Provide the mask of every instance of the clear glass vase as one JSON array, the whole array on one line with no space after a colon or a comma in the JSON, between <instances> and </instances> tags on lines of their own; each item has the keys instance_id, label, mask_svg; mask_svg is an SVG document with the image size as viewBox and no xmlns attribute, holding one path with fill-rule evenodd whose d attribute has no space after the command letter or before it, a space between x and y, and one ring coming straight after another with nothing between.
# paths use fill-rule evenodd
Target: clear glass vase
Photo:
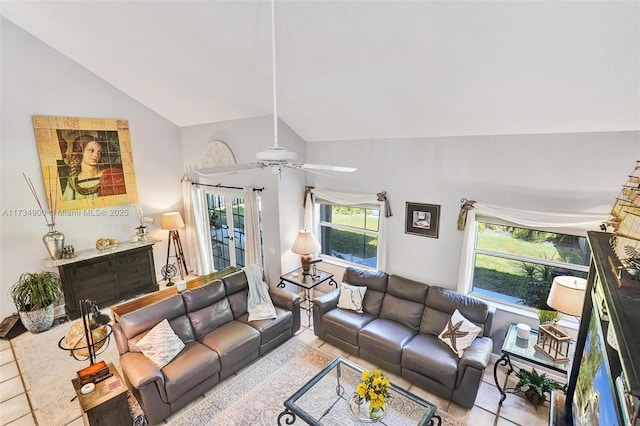
<instances>
[{"instance_id":1,"label":"clear glass vase","mask_svg":"<svg viewBox=\"0 0 640 426\"><path fill-rule=\"evenodd\" d=\"M349 412L357 421L368 423L374 423L380 421L385 413L385 407L371 407L370 402L362 398L355 392L347 401Z\"/></svg>"},{"instance_id":2,"label":"clear glass vase","mask_svg":"<svg viewBox=\"0 0 640 426\"><path fill-rule=\"evenodd\" d=\"M60 232L55 229L55 223L51 224L48 224L49 230L43 237L43 242L52 260L56 260L61 259L63 251L64 245L64 234Z\"/></svg>"}]
</instances>

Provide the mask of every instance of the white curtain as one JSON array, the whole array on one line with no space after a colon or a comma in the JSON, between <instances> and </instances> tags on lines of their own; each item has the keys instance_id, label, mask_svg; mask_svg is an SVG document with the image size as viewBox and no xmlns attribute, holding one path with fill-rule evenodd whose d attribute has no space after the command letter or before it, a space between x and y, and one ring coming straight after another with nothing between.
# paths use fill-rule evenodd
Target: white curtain
<instances>
[{"instance_id":1,"label":"white curtain","mask_svg":"<svg viewBox=\"0 0 640 426\"><path fill-rule=\"evenodd\" d=\"M315 211L313 200L314 196L317 201L324 201L335 204L344 205L368 205L378 207L381 213L379 219L377 261L377 269L382 271L386 270L386 265L387 251L385 218L392 215L386 197L386 193L382 192L377 194L356 194L322 190L314 188L308 188L305 198L305 206L304 225L306 229L312 229L317 234L319 230L318 222L313 220L313 215Z\"/></svg>"},{"instance_id":2,"label":"white curtain","mask_svg":"<svg viewBox=\"0 0 640 426\"><path fill-rule=\"evenodd\" d=\"M473 268L473 249L476 243L476 217L497 218L513 224L536 229L545 229L561 228L585 231L590 230L598 230L600 225L610 220L612 216L608 213L594 212L562 212L522 210L498 206L475 201L467 201L462 207L458 223L459 229L464 232L459 266L457 287L458 291L466 294L471 291Z\"/></svg>"},{"instance_id":3,"label":"white curtain","mask_svg":"<svg viewBox=\"0 0 640 426\"><path fill-rule=\"evenodd\" d=\"M254 188L250 186L243 189L245 207L244 211L245 231L245 265L257 264L262 266L262 253L260 241L260 232L258 210L258 195Z\"/></svg>"},{"instance_id":4,"label":"white curtain","mask_svg":"<svg viewBox=\"0 0 640 426\"><path fill-rule=\"evenodd\" d=\"M214 270L209 223L205 192L194 184L189 180L183 180L182 184L183 192L183 199L185 215L189 255L194 264L194 272L198 275L208 274L215 271Z\"/></svg>"}]
</instances>

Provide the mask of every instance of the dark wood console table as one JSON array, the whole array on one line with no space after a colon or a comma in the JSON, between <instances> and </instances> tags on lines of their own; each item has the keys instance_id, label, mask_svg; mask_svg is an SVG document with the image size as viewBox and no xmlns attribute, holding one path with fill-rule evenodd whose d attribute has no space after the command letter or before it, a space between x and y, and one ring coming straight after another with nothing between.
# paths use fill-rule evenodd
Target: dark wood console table
<instances>
[{"instance_id":1,"label":"dark wood console table","mask_svg":"<svg viewBox=\"0 0 640 426\"><path fill-rule=\"evenodd\" d=\"M119 322L121 317L127 313L131 312L153 303L163 300L172 296L178 294L177 286L172 286L167 288L150 294L144 295L134 299L112 307L111 309L112 317L115 322ZM218 271L198 277L186 282L187 289L192 289L228 275L237 271L236 267L231 266Z\"/></svg>"},{"instance_id":2,"label":"dark wood console table","mask_svg":"<svg viewBox=\"0 0 640 426\"><path fill-rule=\"evenodd\" d=\"M114 247L103 250L89 249L76 252L76 257L69 259L63 259L57 260L45 259L44 264L49 267L57 267L61 278L67 315L72 319L80 317L80 308L77 300L88 299L94 301L101 307L107 306L143 293L158 291L153 254L153 245L158 241L150 240L136 243L123 242Z\"/></svg>"}]
</instances>

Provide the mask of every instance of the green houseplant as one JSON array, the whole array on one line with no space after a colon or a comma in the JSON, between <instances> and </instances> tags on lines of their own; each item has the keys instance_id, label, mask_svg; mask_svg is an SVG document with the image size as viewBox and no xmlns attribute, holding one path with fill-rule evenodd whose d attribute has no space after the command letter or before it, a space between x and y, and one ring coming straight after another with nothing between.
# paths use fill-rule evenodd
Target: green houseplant
<instances>
[{"instance_id":1,"label":"green houseplant","mask_svg":"<svg viewBox=\"0 0 640 426\"><path fill-rule=\"evenodd\" d=\"M23 273L15 284L10 288L10 295L18 311L21 320L26 329L34 333L42 332L47 330L52 326L54 317L54 305L59 299L62 294L61 282L59 276L51 272L39 271L41 272Z\"/></svg>"},{"instance_id":2,"label":"green houseplant","mask_svg":"<svg viewBox=\"0 0 640 426\"><path fill-rule=\"evenodd\" d=\"M535 406L541 405L546 399L546 393L555 390L559 390L565 393L566 389L566 385L562 385L556 381L548 377L546 373L540 374L534 369L530 370L522 369L515 374L520 379L516 386L516 389L525 389L525 397Z\"/></svg>"}]
</instances>

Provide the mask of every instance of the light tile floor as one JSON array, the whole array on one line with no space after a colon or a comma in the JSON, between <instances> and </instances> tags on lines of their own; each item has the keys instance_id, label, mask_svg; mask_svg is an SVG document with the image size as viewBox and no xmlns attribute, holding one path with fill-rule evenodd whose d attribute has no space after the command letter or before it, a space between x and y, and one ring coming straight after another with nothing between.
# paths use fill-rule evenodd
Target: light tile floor
<instances>
[{"instance_id":1,"label":"light tile floor","mask_svg":"<svg viewBox=\"0 0 640 426\"><path fill-rule=\"evenodd\" d=\"M509 393L502 406L498 405L500 395L495 385L493 374L493 364L486 371L474 407L470 409L466 409L452 402L438 397L429 393L398 376L388 375L393 382L424 399L436 404L438 409L446 412L472 426L543 426L549 424L549 407L548 402L536 409L525 400L517 395ZM30 404L10 342L0 338L0 425L23 426L36 425L37 423ZM375 367L366 361L345 352L321 340L314 335L312 326L307 328L306 312L302 311L303 324L298 334L299 338L309 344L334 356L343 356L366 368ZM503 382L507 378L502 367L498 377ZM81 426L83 420L79 419L68 426Z\"/></svg>"}]
</instances>

